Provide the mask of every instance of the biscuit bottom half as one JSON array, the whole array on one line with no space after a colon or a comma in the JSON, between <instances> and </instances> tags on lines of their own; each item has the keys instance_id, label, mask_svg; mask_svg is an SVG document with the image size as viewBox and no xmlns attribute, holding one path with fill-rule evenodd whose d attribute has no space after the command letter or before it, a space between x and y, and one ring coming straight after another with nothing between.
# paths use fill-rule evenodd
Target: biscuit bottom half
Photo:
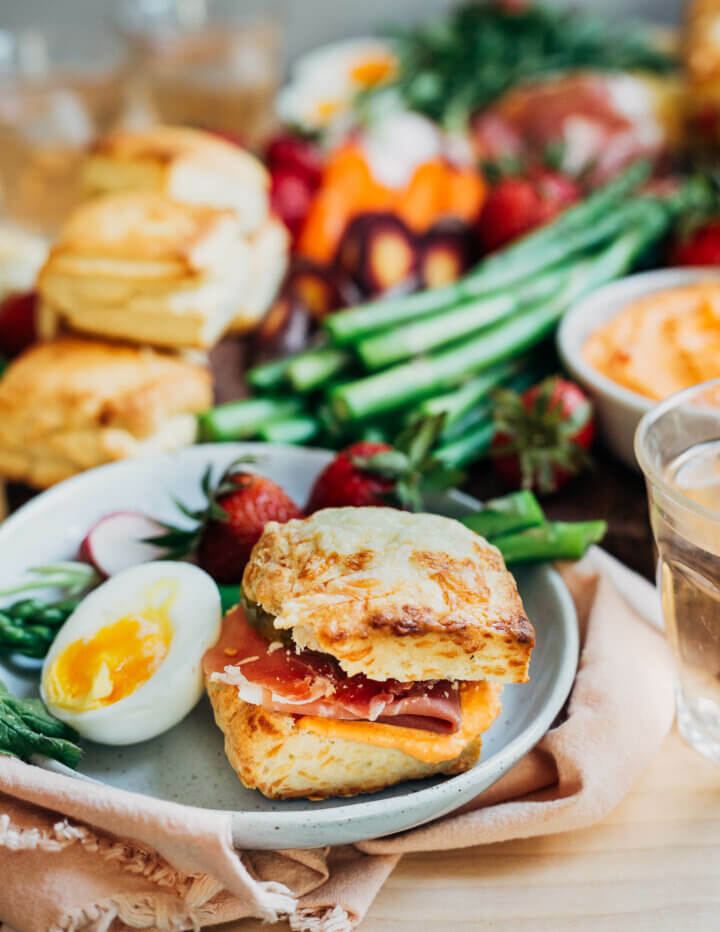
<instances>
[{"instance_id":1,"label":"biscuit bottom half","mask_svg":"<svg viewBox=\"0 0 720 932\"><path fill-rule=\"evenodd\" d=\"M453 735L443 735L385 724L325 719L307 716L296 716L269 711L239 699L235 686L209 681L207 687L216 722L225 735L225 754L244 785L274 799L305 798L318 799L375 792L397 783L438 774L457 774L468 770L480 759L483 734L500 713L500 684L483 682L468 684L462 700L463 720L460 730Z\"/></svg>"}]
</instances>

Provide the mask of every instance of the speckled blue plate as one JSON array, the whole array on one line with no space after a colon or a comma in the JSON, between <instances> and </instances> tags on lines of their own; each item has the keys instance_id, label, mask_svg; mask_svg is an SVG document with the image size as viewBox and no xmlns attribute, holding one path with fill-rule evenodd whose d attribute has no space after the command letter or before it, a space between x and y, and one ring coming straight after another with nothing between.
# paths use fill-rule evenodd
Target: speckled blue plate
<instances>
[{"instance_id":1,"label":"speckled blue plate","mask_svg":"<svg viewBox=\"0 0 720 932\"><path fill-rule=\"evenodd\" d=\"M530 684L505 686L502 696L503 712L483 738L483 759L466 774L404 783L374 795L322 801L272 801L242 786L224 756L222 735L214 724L208 700L203 700L180 724L158 738L125 749L86 743L80 775L141 794L204 808L231 811L236 845L253 848L311 847L352 842L402 831L440 816L456 808L493 783L539 740L563 706L574 678L578 653L577 623L573 603L561 579L548 565L519 568L515 576L537 639L530 666ZM137 509L167 520L177 516L171 497L200 504L199 479L209 462L219 470L242 453L257 456L255 469L279 482L297 502L304 502L314 479L332 455L325 451L264 444L202 445L174 454L112 464L80 475L35 498L0 526L0 587L16 581L26 568L70 557L94 520L114 510ZM21 667L0 663L0 677L19 695L37 695L39 665L32 661ZM478 504L468 496L453 492L428 502L429 509L456 518L473 510ZM51 768L66 770L52 761Z\"/></svg>"}]
</instances>

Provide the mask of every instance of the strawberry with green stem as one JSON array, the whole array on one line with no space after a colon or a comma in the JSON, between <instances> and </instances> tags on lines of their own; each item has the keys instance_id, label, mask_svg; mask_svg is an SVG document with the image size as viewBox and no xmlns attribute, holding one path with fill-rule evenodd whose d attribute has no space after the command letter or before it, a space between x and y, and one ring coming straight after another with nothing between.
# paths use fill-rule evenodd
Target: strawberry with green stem
<instances>
[{"instance_id":1,"label":"strawberry with green stem","mask_svg":"<svg viewBox=\"0 0 720 932\"><path fill-rule=\"evenodd\" d=\"M212 468L208 467L201 481L201 488L206 502L200 509L193 509L176 500L176 505L185 516L195 522L189 529L163 523L166 533L147 541L167 550L167 559L177 559L196 554L198 564L219 583L239 583L253 547L269 521L283 522L302 517L302 512L279 485L268 478L241 468L249 462L248 458L240 458L229 465L215 484L212 478Z\"/></svg>"},{"instance_id":2,"label":"strawberry with green stem","mask_svg":"<svg viewBox=\"0 0 720 932\"><path fill-rule=\"evenodd\" d=\"M491 455L495 470L509 487L533 489L541 493L551 493L565 485L571 477L592 465L588 451L594 436L594 421L591 402L576 384L556 376L544 380L521 394L506 388L493 391L495 432L492 440Z\"/></svg>"},{"instance_id":3,"label":"strawberry with green stem","mask_svg":"<svg viewBox=\"0 0 720 932\"><path fill-rule=\"evenodd\" d=\"M320 473L312 489L306 510L308 514L329 507L391 506L416 511L423 509L422 492L439 491L461 482L463 474L440 463L433 458L432 451L442 427L444 415L438 415L409 426L397 439L394 446L384 443L357 442L339 452L329 465Z\"/></svg>"}]
</instances>

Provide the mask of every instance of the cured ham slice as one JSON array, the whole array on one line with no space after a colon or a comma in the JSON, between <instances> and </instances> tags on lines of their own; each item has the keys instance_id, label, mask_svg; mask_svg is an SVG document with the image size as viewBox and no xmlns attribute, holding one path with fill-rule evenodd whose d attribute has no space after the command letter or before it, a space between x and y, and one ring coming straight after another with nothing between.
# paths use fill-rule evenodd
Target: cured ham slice
<instances>
[{"instance_id":1,"label":"cured ham slice","mask_svg":"<svg viewBox=\"0 0 720 932\"><path fill-rule=\"evenodd\" d=\"M361 675L348 677L332 657L308 651L296 652L279 642L270 642L249 624L242 606L238 605L225 616L219 642L205 654L203 662L206 677L235 686L241 699L263 707L268 710L287 714L316 716L338 720L367 720L446 734L457 732L461 723L459 684L443 680L408 683L395 680L375 681Z\"/></svg>"},{"instance_id":2,"label":"cured ham slice","mask_svg":"<svg viewBox=\"0 0 720 932\"><path fill-rule=\"evenodd\" d=\"M562 169L572 174L587 171L592 184L601 183L614 175L628 163L640 157L656 158L672 147L677 140L678 127L673 122L673 101L677 95L674 82L658 80L650 81L634 75L581 72L520 85L510 90L489 108L479 113L473 121L472 133L474 148L481 159L496 160L509 157L527 157L542 151L551 145L560 144L562 149Z\"/></svg>"}]
</instances>

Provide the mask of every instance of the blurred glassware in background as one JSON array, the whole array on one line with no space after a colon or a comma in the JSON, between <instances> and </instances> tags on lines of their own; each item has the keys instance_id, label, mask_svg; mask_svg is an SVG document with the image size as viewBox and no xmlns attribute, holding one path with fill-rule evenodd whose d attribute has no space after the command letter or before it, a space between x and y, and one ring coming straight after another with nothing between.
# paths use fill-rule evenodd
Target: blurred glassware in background
<instances>
[{"instance_id":1,"label":"blurred glassware in background","mask_svg":"<svg viewBox=\"0 0 720 932\"><path fill-rule=\"evenodd\" d=\"M668 637L675 657L678 678L677 699L678 724L681 734L699 751L720 764L720 379L677 393L645 414L636 431L635 451L646 478L652 527L659 555L658 580Z\"/></svg>"},{"instance_id":2,"label":"blurred glassware in background","mask_svg":"<svg viewBox=\"0 0 720 932\"><path fill-rule=\"evenodd\" d=\"M95 137L109 130L120 120L125 105L124 80L127 58L124 46L107 28L95 30L67 23L21 29L14 32L0 29L0 215L4 221L33 232L52 234L81 196L80 169L85 150Z\"/></svg>"},{"instance_id":3,"label":"blurred glassware in background","mask_svg":"<svg viewBox=\"0 0 720 932\"><path fill-rule=\"evenodd\" d=\"M152 116L163 122L216 130L253 147L263 140L272 128L273 100L283 73L282 35L286 5L285 0L120 0L113 8L116 27L129 44L133 62L133 75L144 94Z\"/></svg>"}]
</instances>

